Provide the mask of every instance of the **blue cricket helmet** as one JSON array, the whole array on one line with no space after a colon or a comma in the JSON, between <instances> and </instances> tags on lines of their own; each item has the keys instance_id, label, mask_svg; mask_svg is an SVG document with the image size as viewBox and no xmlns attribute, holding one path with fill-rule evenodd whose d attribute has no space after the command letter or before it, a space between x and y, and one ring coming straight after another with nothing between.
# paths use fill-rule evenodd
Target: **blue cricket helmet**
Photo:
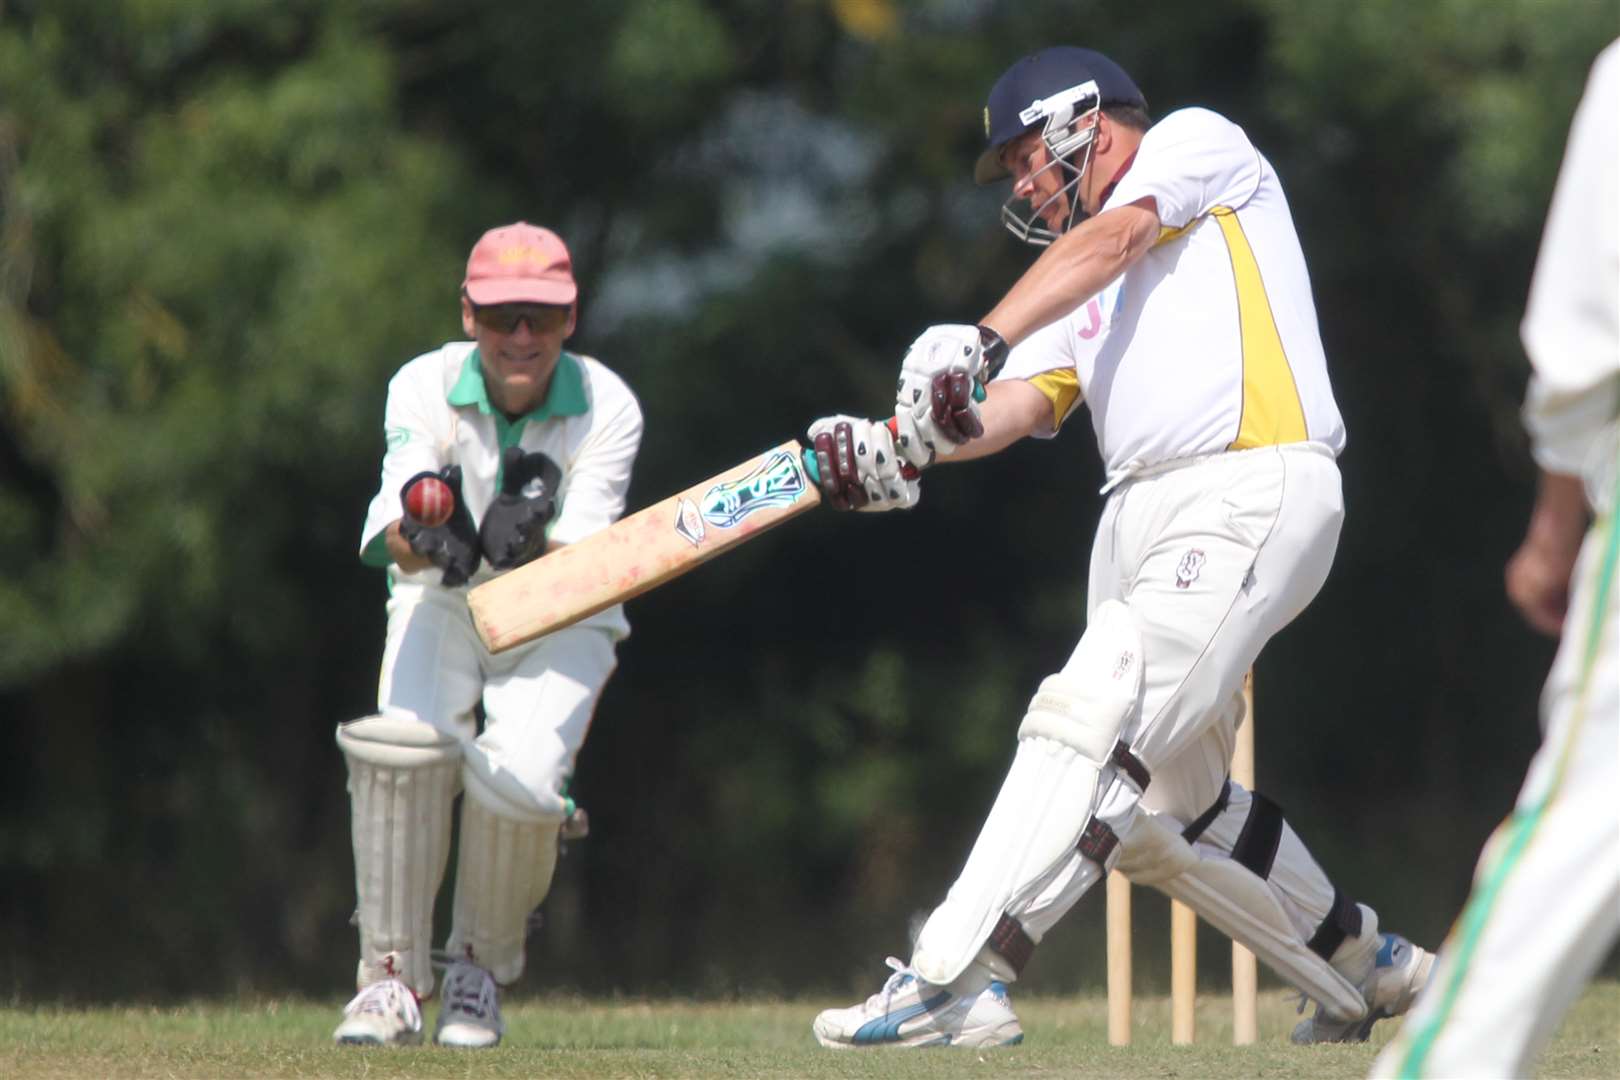
<instances>
[{"instance_id":1,"label":"blue cricket helmet","mask_svg":"<svg viewBox=\"0 0 1620 1080\"><path fill-rule=\"evenodd\" d=\"M982 185L1010 176L998 157L1005 144L1048 120L1058 109L1077 105L1080 96L1065 97L1065 92L1078 91L1089 83L1095 84L1099 107L1118 104L1147 109L1147 101L1131 77L1115 62L1093 49L1057 45L1026 56L1015 62L993 85L984 112L987 148L976 161L973 178Z\"/></svg>"}]
</instances>

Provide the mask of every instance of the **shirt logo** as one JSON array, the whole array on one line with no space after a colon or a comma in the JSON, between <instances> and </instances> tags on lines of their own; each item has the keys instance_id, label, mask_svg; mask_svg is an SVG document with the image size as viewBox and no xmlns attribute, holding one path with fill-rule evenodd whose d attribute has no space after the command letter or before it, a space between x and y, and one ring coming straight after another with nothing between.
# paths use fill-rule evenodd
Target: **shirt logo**
<instances>
[{"instance_id":1,"label":"shirt logo","mask_svg":"<svg viewBox=\"0 0 1620 1080\"><path fill-rule=\"evenodd\" d=\"M1186 589L1198 578L1200 571L1206 560L1205 552L1195 548L1187 551L1182 558L1176 569L1176 587L1180 589Z\"/></svg>"},{"instance_id":2,"label":"shirt logo","mask_svg":"<svg viewBox=\"0 0 1620 1080\"><path fill-rule=\"evenodd\" d=\"M1082 339L1089 340L1097 336L1102 327L1101 305L1097 297L1092 297L1086 304L1085 309L1089 324L1079 330L1079 335Z\"/></svg>"},{"instance_id":3,"label":"shirt logo","mask_svg":"<svg viewBox=\"0 0 1620 1080\"><path fill-rule=\"evenodd\" d=\"M411 436L408 429L400 428L388 428L385 433L385 442L388 450L395 450L409 442Z\"/></svg>"}]
</instances>

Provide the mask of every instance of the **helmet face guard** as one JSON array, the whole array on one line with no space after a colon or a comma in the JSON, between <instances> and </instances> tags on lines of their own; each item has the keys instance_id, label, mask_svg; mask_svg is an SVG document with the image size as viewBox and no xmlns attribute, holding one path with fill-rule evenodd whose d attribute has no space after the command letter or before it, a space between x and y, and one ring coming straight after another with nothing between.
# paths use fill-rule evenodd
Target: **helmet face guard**
<instances>
[{"instance_id":1,"label":"helmet face guard","mask_svg":"<svg viewBox=\"0 0 1620 1080\"><path fill-rule=\"evenodd\" d=\"M1036 246L1047 246L1087 216L1080 205L1079 185L1090 165L1100 113L1100 93L1095 80L1089 80L1032 103L1018 114L1026 131L1041 123L1042 141L1051 160L1029 178L1033 181L1054 169L1062 181L1054 194L1037 204L1016 194L1007 199L1001 210L1002 224L1019 239ZM1069 199L1068 215L1059 229L1046 224L1041 213L1065 196Z\"/></svg>"}]
</instances>

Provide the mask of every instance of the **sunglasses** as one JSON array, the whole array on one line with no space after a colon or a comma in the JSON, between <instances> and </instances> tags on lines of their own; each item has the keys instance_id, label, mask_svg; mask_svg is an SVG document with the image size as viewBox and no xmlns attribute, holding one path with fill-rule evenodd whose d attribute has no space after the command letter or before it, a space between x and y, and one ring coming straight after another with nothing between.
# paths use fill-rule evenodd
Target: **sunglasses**
<instances>
[{"instance_id":1,"label":"sunglasses","mask_svg":"<svg viewBox=\"0 0 1620 1080\"><path fill-rule=\"evenodd\" d=\"M474 320L481 326L496 333L509 334L514 332L520 322L527 321L532 333L538 334L558 331L566 327L571 311L568 306L551 305L532 303L508 303L492 305L473 305Z\"/></svg>"}]
</instances>

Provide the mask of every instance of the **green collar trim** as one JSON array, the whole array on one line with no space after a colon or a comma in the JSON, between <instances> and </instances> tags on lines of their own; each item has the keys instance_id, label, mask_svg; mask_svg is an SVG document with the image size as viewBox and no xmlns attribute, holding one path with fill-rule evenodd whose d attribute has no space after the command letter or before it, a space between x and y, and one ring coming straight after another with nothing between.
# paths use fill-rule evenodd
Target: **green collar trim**
<instances>
[{"instance_id":1,"label":"green collar trim","mask_svg":"<svg viewBox=\"0 0 1620 1080\"><path fill-rule=\"evenodd\" d=\"M588 410L582 364L578 358L564 349L560 355L544 400L533 410L513 422L520 429L523 422L530 420L542 421L556 417L584 415ZM483 413L504 420L504 415L490 403L482 371L479 350L475 348L469 352L457 381L448 394L447 401L454 406L475 406Z\"/></svg>"}]
</instances>

